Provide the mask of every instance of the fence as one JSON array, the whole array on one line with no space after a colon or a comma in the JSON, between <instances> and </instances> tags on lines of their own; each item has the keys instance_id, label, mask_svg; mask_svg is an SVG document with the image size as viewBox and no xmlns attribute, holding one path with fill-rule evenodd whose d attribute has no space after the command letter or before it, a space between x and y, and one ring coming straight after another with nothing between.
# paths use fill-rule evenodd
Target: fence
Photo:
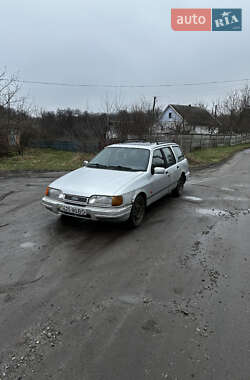
<instances>
[{"instance_id":1,"label":"fence","mask_svg":"<svg viewBox=\"0 0 250 380\"><path fill-rule=\"evenodd\" d=\"M224 146L230 146L239 144L250 143L250 134L234 135L221 135L217 134L213 135L209 134L170 134L166 133L159 135L153 137L158 141L163 141L174 142L181 146L185 152L191 152L192 150L199 149Z\"/></svg>"},{"instance_id":2,"label":"fence","mask_svg":"<svg viewBox=\"0 0 250 380\"><path fill-rule=\"evenodd\" d=\"M184 152L189 152L196 149L202 149L212 147L227 146L246 143L250 143L250 134L238 135L221 135L199 134L173 134L165 133L163 134L158 134L150 137L144 136L143 140L151 141L174 142L181 146ZM79 144L75 142L63 141L35 141L31 143L31 147L44 148L51 148L59 150L68 151L78 152L95 153L100 150L100 146L97 142L87 141L83 144L84 143ZM111 142L119 142L119 140L115 140ZM139 137L137 140L141 139ZM134 139L136 140L136 136Z\"/></svg>"},{"instance_id":3,"label":"fence","mask_svg":"<svg viewBox=\"0 0 250 380\"><path fill-rule=\"evenodd\" d=\"M76 142L64 141L32 141L32 142L29 147L36 148L50 148L58 150L76 152L94 153L98 151L99 149L98 143L94 142L89 142L78 144Z\"/></svg>"}]
</instances>

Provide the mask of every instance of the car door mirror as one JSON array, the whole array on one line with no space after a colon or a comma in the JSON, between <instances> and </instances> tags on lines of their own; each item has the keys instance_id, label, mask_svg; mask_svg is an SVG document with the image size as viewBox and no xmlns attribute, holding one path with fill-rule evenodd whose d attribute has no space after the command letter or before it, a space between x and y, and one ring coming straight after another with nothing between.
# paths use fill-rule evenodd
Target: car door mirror
<instances>
[{"instance_id":1,"label":"car door mirror","mask_svg":"<svg viewBox=\"0 0 250 380\"><path fill-rule=\"evenodd\" d=\"M165 174L165 168L161 167L155 167L153 171L155 175L156 174Z\"/></svg>"},{"instance_id":2,"label":"car door mirror","mask_svg":"<svg viewBox=\"0 0 250 380\"><path fill-rule=\"evenodd\" d=\"M83 162L83 167L87 166L87 165L89 161L85 160Z\"/></svg>"}]
</instances>

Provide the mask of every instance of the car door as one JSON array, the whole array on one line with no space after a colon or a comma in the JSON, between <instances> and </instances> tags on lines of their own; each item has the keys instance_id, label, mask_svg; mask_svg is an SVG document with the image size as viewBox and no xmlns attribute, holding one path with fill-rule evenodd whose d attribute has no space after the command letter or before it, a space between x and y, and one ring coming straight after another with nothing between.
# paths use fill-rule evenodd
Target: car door
<instances>
[{"instance_id":1,"label":"car door","mask_svg":"<svg viewBox=\"0 0 250 380\"><path fill-rule=\"evenodd\" d=\"M176 187L178 179L179 179L179 168L172 150L171 147L163 147L162 150L165 157L167 169L166 172L167 175L169 180L170 190L174 189Z\"/></svg>"},{"instance_id":2,"label":"car door","mask_svg":"<svg viewBox=\"0 0 250 380\"><path fill-rule=\"evenodd\" d=\"M179 169L179 173L180 171L178 178L179 179L182 172L185 172L185 174L189 173L189 169L188 162L179 146L175 145L171 147L175 155L176 159L178 163Z\"/></svg>"},{"instance_id":3,"label":"car door","mask_svg":"<svg viewBox=\"0 0 250 380\"><path fill-rule=\"evenodd\" d=\"M166 170L166 162L165 157L161 149L156 149L153 151L152 164L152 174L150 184L150 188L151 196L153 200L156 200L160 198L167 193L168 193L168 189L170 185L168 174L167 176L165 172ZM156 167L161 167L165 169L164 174L153 174L153 168L155 168Z\"/></svg>"}]
</instances>

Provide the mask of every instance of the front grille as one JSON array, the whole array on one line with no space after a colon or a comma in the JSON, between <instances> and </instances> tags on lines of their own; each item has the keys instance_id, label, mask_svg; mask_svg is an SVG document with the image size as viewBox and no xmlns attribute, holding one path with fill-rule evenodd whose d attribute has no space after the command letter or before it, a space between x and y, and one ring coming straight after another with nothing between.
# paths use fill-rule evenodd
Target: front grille
<instances>
[{"instance_id":1,"label":"front grille","mask_svg":"<svg viewBox=\"0 0 250 380\"><path fill-rule=\"evenodd\" d=\"M66 203L73 204L86 205L88 201L88 198L83 196L73 195L69 194L65 194L64 197L64 202Z\"/></svg>"}]
</instances>

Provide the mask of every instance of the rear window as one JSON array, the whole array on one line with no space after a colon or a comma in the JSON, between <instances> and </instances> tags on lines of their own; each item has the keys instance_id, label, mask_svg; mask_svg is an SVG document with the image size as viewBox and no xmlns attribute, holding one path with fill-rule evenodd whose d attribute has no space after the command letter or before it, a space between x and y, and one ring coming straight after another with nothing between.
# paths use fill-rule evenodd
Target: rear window
<instances>
[{"instance_id":1,"label":"rear window","mask_svg":"<svg viewBox=\"0 0 250 380\"><path fill-rule=\"evenodd\" d=\"M172 146L172 148L174 152L178 162L183 160L185 157L183 153L179 147L177 146Z\"/></svg>"}]
</instances>

